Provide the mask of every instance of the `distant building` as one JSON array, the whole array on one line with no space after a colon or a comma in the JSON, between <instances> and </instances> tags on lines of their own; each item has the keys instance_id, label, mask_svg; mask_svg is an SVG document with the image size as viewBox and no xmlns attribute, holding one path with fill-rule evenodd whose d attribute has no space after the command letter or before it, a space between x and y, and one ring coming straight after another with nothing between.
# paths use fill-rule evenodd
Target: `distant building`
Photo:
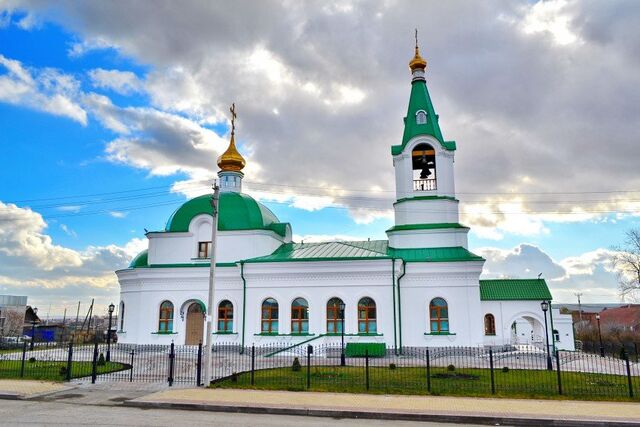
<instances>
[{"instance_id":1,"label":"distant building","mask_svg":"<svg viewBox=\"0 0 640 427\"><path fill-rule=\"evenodd\" d=\"M630 304L625 306L614 308L606 309L600 312L600 319L602 326L610 328L618 328L627 331L640 331L640 304Z\"/></svg>"},{"instance_id":2,"label":"distant building","mask_svg":"<svg viewBox=\"0 0 640 427\"><path fill-rule=\"evenodd\" d=\"M27 296L4 295L0 295L0 336L15 336L20 335L24 321L27 304Z\"/></svg>"}]
</instances>

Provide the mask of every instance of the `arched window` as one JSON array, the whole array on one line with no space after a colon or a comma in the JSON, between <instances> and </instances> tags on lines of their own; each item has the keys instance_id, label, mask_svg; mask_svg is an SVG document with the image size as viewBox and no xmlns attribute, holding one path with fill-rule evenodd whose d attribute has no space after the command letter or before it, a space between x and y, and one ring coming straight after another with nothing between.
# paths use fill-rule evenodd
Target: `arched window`
<instances>
[{"instance_id":1,"label":"arched window","mask_svg":"<svg viewBox=\"0 0 640 427\"><path fill-rule=\"evenodd\" d=\"M413 173L414 191L431 191L437 189L436 182L436 163L435 150L431 145L424 143L416 145L412 151L412 165Z\"/></svg>"},{"instance_id":2,"label":"arched window","mask_svg":"<svg viewBox=\"0 0 640 427\"><path fill-rule=\"evenodd\" d=\"M425 111L424 110L420 110L416 112L416 124L425 124L427 121L427 115Z\"/></svg>"},{"instance_id":3,"label":"arched window","mask_svg":"<svg viewBox=\"0 0 640 427\"><path fill-rule=\"evenodd\" d=\"M430 317L430 332L435 333L449 332L448 309L447 303L444 299L440 298L434 298L430 303L430 309L429 307Z\"/></svg>"},{"instance_id":4,"label":"arched window","mask_svg":"<svg viewBox=\"0 0 640 427\"><path fill-rule=\"evenodd\" d=\"M169 301L163 301L160 306L159 319L159 325L158 332L173 332L173 324L174 308L173 304Z\"/></svg>"},{"instance_id":5,"label":"arched window","mask_svg":"<svg viewBox=\"0 0 640 427\"><path fill-rule=\"evenodd\" d=\"M124 321L125 307L125 303L122 301L121 301L119 310L118 314L120 322L120 327L119 329L121 332L124 331Z\"/></svg>"},{"instance_id":6,"label":"arched window","mask_svg":"<svg viewBox=\"0 0 640 427\"><path fill-rule=\"evenodd\" d=\"M484 323L485 335L496 335L495 324L495 319L493 315L489 313L484 316Z\"/></svg>"},{"instance_id":7,"label":"arched window","mask_svg":"<svg viewBox=\"0 0 640 427\"><path fill-rule=\"evenodd\" d=\"M278 333L278 304L276 300L272 298L268 298L262 303L261 326L261 333Z\"/></svg>"},{"instance_id":8,"label":"arched window","mask_svg":"<svg viewBox=\"0 0 640 427\"><path fill-rule=\"evenodd\" d=\"M367 297L363 297L358 303L358 333L377 333L376 316L376 305L373 299Z\"/></svg>"},{"instance_id":9,"label":"arched window","mask_svg":"<svg viewBox=\"0 0 640 427\"><path fill-rule=\"evenodd\" d=\"M304 334L308 333L308 302L303 298L296 298L293 302L291 306L291 333L297 333Z\"/></svg>"},{"instance_id":10,"label":"arched window","mask_svg":"<svg viewBox=\"0 0 640 427\"><path fill-rule=\"evenodd\" d=\"M219 303L218 309L218 332L233 332L233 305L229 300L224 300Z\"/></svg>"},{"instance_id":11,"label":"arched window","mask_svg":"<svg viewBox=\"0 0 640 427\"><path fill-rule=\"evenodd\" d=\"M341 299L336 297L329 300L327 304L327 333L342 333L343 329L344 319L344 304Z\"/></svg>"}]
</instances>

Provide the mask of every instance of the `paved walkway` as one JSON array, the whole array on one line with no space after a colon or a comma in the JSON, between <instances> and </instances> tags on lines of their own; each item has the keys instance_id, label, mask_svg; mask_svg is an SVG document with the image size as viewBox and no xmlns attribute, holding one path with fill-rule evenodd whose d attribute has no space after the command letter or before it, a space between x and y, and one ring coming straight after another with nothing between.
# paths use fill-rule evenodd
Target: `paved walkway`
<instances>
[{"instance_id":1,"label":"paved walkway","mask_svg":"<svg viewBox=\"0 0 640 427\"><path fill-rule=\"evenodd\" d=\"M366 418L447 421L492 422L503 424L532 425L548 424L557 425L618 425L623 424L640 425L640 404L623 402L589 402L581 401L469 398L451 397L382 395L244 390L220 389L200 389L166 390L128 401L127 405L143 407L162 407L239 412L282 413Z\"/></svg>"},{"instance_id":2,"label":"paved walkway","mask_svg":"<svg viewBox=\"0 0 640 427\"><path fill-rule=\"evenodd\" d=\"M53 382L25 380L18 380L0 379L0 396L4 398L30 398L46 394L68 390L72 388L68 385Z\"/></svg>"}]
</instances>

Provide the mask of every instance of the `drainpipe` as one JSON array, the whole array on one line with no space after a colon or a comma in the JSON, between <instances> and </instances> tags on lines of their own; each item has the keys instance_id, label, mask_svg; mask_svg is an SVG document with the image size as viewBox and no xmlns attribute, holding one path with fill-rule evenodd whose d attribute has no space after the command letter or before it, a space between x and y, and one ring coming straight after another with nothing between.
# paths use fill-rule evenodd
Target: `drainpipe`
<instances>
[{"instance_id":1,"label":"drainpipe","mask_svg":"<svg viewBox=\"0 0 640 427\"><path fill-rule=\"evenodd\" d=\"M403 258L402 263L403 267L403 271L401 275L397 278L398 298L398 308L399 330L399 337L400 355L402 352L402 322L401 297L400 280L405 276L406 272L406 262Z\"/></svg>"},{"instance_id":2,"label":"drainpipe","mask_svg":"<svg viewBox=\"0 0 640 427\"><path fill-rule=\"evenodd\" d=\"M395 279L395 258L392 258L392 283L393 317L393 325L394 347L394 351L397 355L397 335L396 316L397 318L396 311L396 302Z\"/></svg>"},{"instance_id":3,"label":"drainpipe","mask_svg":"<svg viewBox=\"0 0 640 427\"><path fill-rule=\"evenodd\" d=\"M553 308L551 302L551 300L549 300L549 306L550 320L552 335L551 339L552 343L552 347L554 355L555 355L556 351L556 343L554 331L553 314Z\"/></svg>"},{"instance_id":4,"label":"drainpipe","mask_svg":"<svg viewBox=\"0 0 640 427\"><path fill-rule=\"evenodd\" d=\"M243 282L243 292L242 315L242 328L241 343L242 349L244 352L245 342L245 337L246 303L246 280L244 276L244 261L240 261L241 273L241 278Z\"/></svg>"}]
</instances>

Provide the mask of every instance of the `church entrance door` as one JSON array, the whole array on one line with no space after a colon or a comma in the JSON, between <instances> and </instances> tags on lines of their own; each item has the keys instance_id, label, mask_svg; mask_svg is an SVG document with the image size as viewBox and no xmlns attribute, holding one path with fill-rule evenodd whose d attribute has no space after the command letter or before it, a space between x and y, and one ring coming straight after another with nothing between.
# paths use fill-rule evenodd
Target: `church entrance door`
<instances>
[{"instance_id":1,"label":"church entrance door","mask_svg":"<svg viewBox=\"0 0 640 427\"><path fill-rule=\"evenodd\" d=\"M197 345L202 342L204 327L204 313L200 304L194 301L189 307L187 311L186 332L185 345Z\"/></svg>"}]
</instances>

